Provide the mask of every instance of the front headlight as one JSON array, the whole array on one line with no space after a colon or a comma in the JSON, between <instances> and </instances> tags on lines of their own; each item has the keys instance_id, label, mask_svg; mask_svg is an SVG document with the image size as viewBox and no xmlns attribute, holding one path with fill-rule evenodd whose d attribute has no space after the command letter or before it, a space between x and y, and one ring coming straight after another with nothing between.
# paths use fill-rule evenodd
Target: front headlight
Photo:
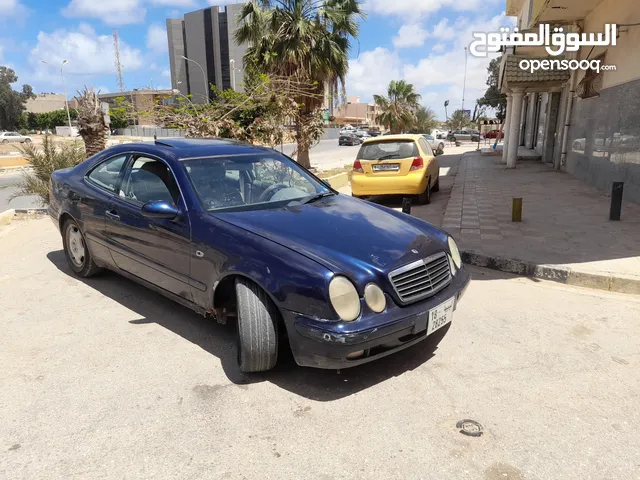
<instances>
[{"instance_id":1,"label":"front headlight","mask_svg":"<svg viewBox=\"0 0 640 480\"><path fill-rule=\"evenodd\" d=\"M461 256L455 241L454 241L452 237L448 237L448 244L451 256L453 260L453 261L457 268L461 268L462 262Z\"/></svg>"},{"instance_id":2,"label":"front headlight","mask_svg":"<svg viewBox=\"0 0 640 480\"><path fill-rule=\"evenodd\" d=\"M343 276L336 276L331 281L329 285L329 297L332 305L336 312L343 321L352 321L359 317L360 311L360 299L357 291L353 283Z\"/></svg>"},{"instance_id":3,"label":"front headlight","mask_svg":"<svg viewBox=\"0 0 640 480\"><path fill-rule=\"evenodd\" d=\"M383 312L386 306L386 299L383 291L377 285L373 283L369 283L364 290L364 295L365 301L371 310L377 313Z\"/></svg>"}]
</instances>

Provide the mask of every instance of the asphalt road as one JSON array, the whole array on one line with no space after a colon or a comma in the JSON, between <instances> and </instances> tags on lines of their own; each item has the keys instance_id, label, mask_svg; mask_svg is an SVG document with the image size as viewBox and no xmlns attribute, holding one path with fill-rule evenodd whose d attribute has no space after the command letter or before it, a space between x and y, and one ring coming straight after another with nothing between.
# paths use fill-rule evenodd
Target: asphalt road
<instances>
[{"instance_id":1,"label":"asphalt road","mask_svg":"<svg viewBox=\"0 0 640 480\"><path fill-rule=\"evenodd\" d=\"M12 208L37 208L41 207L37 196L33 196L19 197L9 201L10 196L17 190L13 185L21 181L22 177L20 173L16 172L12 172L10 173L0 173L0 213Z\"/></svg>"},{"instance_id":2,"label":"asphalt road","mask_svg":"<svg viewBox=\"0 0 640 480\"><path fill-rule=\"evenodd\" d=\"M640 466L637 433L640 426L640 325L637 320L640 298L563 286L472 268L473 279L444 339L434 338L378 362L339 372L300 368L287 358L271 373L245 376L235 368L234 326L220 326L112 273L85 281L74 278L65 262L60 237L48 218L13 224L0 229L0 330L0 478L21 479L47 478L316 479L479 479L484 480L631 479ZM468 418L483 425L480 438L462 435L455 423Z\"/></svg>"}]
</instances>

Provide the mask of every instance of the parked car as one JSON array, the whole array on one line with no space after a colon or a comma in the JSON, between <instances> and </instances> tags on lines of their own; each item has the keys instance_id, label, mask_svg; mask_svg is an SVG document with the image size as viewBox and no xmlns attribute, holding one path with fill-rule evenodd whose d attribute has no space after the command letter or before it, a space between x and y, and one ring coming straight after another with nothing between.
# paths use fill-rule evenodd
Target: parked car
<instances>
[{"instance_id":1,"label":"parked car","mask_svg":"<svg viewBox=\"0 0 640 480\"><path fill-rule=\"evenodd\" d=\"M476 130L457 130L449 135L449 139L453 142L460 141L467 141L478 142L480 139L480 132Z\"/></svg>"},{"instance_id":2,"label":"parked car","mask_svg":"<svg viewBox=\"0 0 640 480\"><path fill-rule=\"evenodd\" d=\"M339 135L339 146L346 145L352 146L361 144L363 141L360 137L352 133L344 133Z\"/></svg>"},{"instance_id":3,"label":"parked car","mask_svg":"<svg viewBox=\"0 0 640 480\"><path fill-rule=\"evenodd\" d=\"M32 141L31 137L25 136L20 134L16 132L0 132L0 143L31 143Z\"/></svg>"},{"instance_id":4,"label":"parked car","mask_svg":"<svg viewBox=\"0 0 640 480\"><path fill-rule=\"evenodd\" d=\"M433 151L438 153L440 154L444 153L444 149L445 145L444 141L437 139L436 139L431 135L429 135L425 134L424 137L427 141L431 147Z\"/></svg>"},{"instance_id":5,"label":"parked car","mask_svg":"<svg viewBox=\"0 0 640 480\"><path fill-rule=\"evenodd\" d=\"M503 139L504 137L504 131L496 130L491 130L484 135L485 138L489 139L493 139L498 138Z\"/></svg>"},{"instance_id":6,"label":"parked car","mask_svg":"<svg viewBox=\"0 0 640 480\"><path fill-rule=\"evenodd\" d=\"M371 137L368 132L368 131L360 129L353 131L353 134L357 136L363 140L365 140Z\"/></svg>"},{"instance_id":7,"label":"parked car","mask_svg":"<svg viewBox=\"0 0 640 480\"><path fill-rule=\"evenodd\" d=\"M369 362L417 343L448 323L469 281L455 241L445 232L420 219L339 193L284 155L273 150L230 140L164 139L149 143L132 143L110 147L71 168L52 173L49 214L61 233L65 255L70 269L81 278L92 276L106 267L206 316L213 315L221 323L237 319L238 366L245 372L268 370L277 363L279 342L286 342L299 365L326 368L343 368ZM413 176L430 169L429 159L424 159ZM368 167L381 162L364 160ZM401 138L388 140L404 146Z\"/></svg>"},{"instance_id":8,"label":"parked car","mask_svg":"<svg viewBox=\"0 0 640 480\"><path fill-rule=\"evenodd\" d=\"M375 137L381 135L381 131L377 128L370 128L368 131L370 136L373 137Z\"/></svg>"},{"instance_id":9,"label":"parked car","mask_svg":"<svg viewBox=\"0 0 640 480\"><path fill-rule=\"evenodd\" d=\"M392 135L369 139L364 142L357 155L353 167L351 182L353 196L360 197L375 195L393 195L398 194L416 195L419 204L430 204L431 193L439 191L439 165L431 147L422 135Z\"/></svg>"}]
</instances>

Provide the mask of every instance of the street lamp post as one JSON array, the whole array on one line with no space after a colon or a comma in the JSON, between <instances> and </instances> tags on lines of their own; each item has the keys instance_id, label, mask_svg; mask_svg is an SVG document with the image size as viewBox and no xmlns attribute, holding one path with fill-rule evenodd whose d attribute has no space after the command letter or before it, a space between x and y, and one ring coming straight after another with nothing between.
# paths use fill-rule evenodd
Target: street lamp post
<instances>
[{"instance_id":1,"label":"street lamp post","mask_svg":"<svg viewBox=\"0 0 640 480\"><path fill-rule=\"evenodd\" d=\"M232 73L232 87L235 92L236 88L236 84L235 71L236 73L235 64L235 60L231 58L230 62Z\"/></svg>"},{"instance_id":2,"label":"street lamp post","mask_svg":"<svg viewBox=\"0 0 640 480\"><path fill-rule=\"evenodd\" d=\"M180 57L185 60L196 64L201 70L203 75L203 79L205 87L205 94L206 104L209 104L209 91L206 73L205 72L203 68L199 63L194 60L190 59L183 55Z\"/></svg>"},{"instance_id":3,"label":"street lamp post","mask_svg":"<svg viewBox=\"0 0 640 480\"><path fill-rule=\"evenodd\" d=\"M465 64L464 77L463 84L462 105L462 109L464 115L464 101L466 86L467 66L467 57L468 59L467 51L467 47L464 47L465 55Z\"/></svg>"},{"instance_id":4,"label":"street lamp post","mask_svg":"<svg viewBox=\"0 0 640 480\"><path fill-rule=\"evenodd\" d=\"M60 67L61 75L63 83L63 87L65 99L65 104L68 120L69 132L69 136L73 135L69 108L68 103L66 85L63 69L64 65L68 64L68 60L63 60L63 61ZM40 60L45 64L49 64L46 60Z\"/></svg>"}]
</instances>

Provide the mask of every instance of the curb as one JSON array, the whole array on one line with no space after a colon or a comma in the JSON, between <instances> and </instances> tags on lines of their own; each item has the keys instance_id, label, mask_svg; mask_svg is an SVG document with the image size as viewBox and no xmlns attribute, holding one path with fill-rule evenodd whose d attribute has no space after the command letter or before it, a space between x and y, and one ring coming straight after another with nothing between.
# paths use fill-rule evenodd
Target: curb
<instances>
[{"instance_id":1,"label":"curb","mask_svg":"<svg viewBox=\"0 0 640 480\"><path fill-rule=\"evenodd\" d=\"M540 264L502 257L490 256L470 250L462 250L461 255L464 263L476 266L528 277L552 281L568 285L577 286L613 292L640 295L640 280L633 279L611 275L602 275L572 270L566 267Z\"/></svg>"},{"instance_id":2,"label":"curb","mask_svg":"<svg viewBox=\"0 0 640 480\"><path fill-rule=\"evenodd\" d=\"M0 224L6 224L10 223L13 218L15 214L15 209L9 209L3 212L0 212Z\"/></svg>"},{"instance_id":3,"label":"curb","mask_svg":"<svg viewBox=\"0 0 640 480\"><path fill-rule=\"evenodd\" d=\"M349 182L349 177L347 172L343 172L324 179L324 180L329 182L332 188L336 189L336 190L347 185Z\"/></svg>"}]
</instances>

